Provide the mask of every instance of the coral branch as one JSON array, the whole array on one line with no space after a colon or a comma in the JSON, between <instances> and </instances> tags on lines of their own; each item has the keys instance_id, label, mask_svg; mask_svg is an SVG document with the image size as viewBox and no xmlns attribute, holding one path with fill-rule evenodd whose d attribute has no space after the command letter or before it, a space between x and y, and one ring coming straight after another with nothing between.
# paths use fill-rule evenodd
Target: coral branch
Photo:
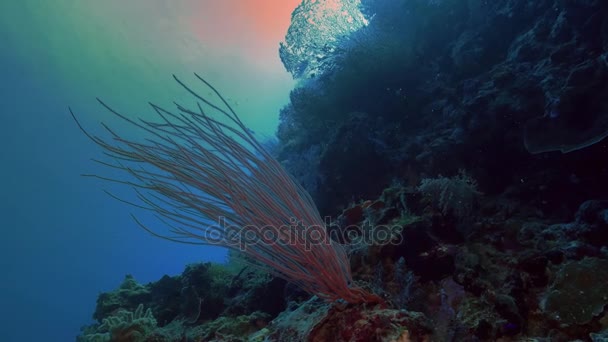
<instances>
[{"instance_id":1,"label":"coral branch","mask_svg":"<svg viewBox=\"0 0 608 342\"><path fill-rule=\"evenodd\" d=\"M200 95L174 76L175 80L197 100L198 105L195 111L176 103L177 112L171 112L156 105L150 104L161 121L134 120L98 100L109 112L145 132L149 137L139 142L125 139L107 126L103 125L112 140L98 137L87 132L70 111L82 131L114 159L114 163L99 161L105 165L124 171L130 179L100 178L125 184L134 187L139 203L125 202L153 212L168 228L168 234L156 233L135 217L138 225L158 237L182 243L218 245L239 250L270 269L272 273L296 284L305 290L328 300L342 299L350 303L379 302L380 298L359 288L351 287L352 281L349 260L342 246L331 240L325 229L324 223L310 196L260 144L217 90L201 77L195 76L217 96L222 105L217 105ZM215 112L220 117L213 117L206 111Z\"/></svg>"}]
</instances>

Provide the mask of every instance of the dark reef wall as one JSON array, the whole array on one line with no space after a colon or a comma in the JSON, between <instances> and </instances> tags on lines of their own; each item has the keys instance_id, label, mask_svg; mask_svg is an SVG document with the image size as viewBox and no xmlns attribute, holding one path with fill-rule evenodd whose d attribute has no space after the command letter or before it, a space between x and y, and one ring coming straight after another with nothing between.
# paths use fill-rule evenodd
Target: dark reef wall
<instances>
[{"instance_id":1,"label":"dark reef wall","mask_svg":"<svg viewBox=\"0 0 608 342\"><path fill-rule=\"evenodd\" d=\"M482 191L488 194L508 193L512 197L534 202L548 215L559 213L568 218L583 200L608 193L607 145L601 141L608 129L608 1L511 0L483 1L362 0L364 13L370 20L368 25L343 38L331 52L318 53L318 68L299 79L300 87L292 92L290 104L283 109L278 133L281 146L280 158L313 195L323 213L331 214L350 201L374 198L393 181L415 185L420 178L454 174L464 168L478 180ZM292 22L292 27L303 23Z\"/></svg>"}]
</instances>

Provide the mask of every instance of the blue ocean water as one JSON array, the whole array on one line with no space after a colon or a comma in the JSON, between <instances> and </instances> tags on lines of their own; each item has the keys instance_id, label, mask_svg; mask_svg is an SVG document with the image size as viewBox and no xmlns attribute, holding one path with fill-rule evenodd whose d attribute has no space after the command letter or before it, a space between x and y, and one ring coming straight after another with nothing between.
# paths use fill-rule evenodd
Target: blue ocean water
<instances>
[{"instance_id":1,"label":"blue ocean water","mask_svg":"<svg viewBox=\"0 0 608 342\"><path fill-rule=\"evenodd\" d=\"M75 106L83 110L95 110L96 102L91 99L82 99L82 103L68 103L69 94L60 93L54 85L54 80L43 74L33 74L25 64L4 53L0 58L0 73L4 76L0 86L0 137L3 147L0 153L0 173L3 183L0 199L1 230L0 253L2 280L0 299L2 306L2 341L73 341L81 326L90 322L95 305L95 299L99 292L114 289L127 274L131 274L141 283L157 280L165 274L180 274L186 264L203 261L224 262L225 250L217 248L176 244L153 237L137 226L130 216L133 209L109 197L101 189L111 187L103 182L79 176L83 173L95 173L101 167L90 161L91 157L100 155L99 149L81 133L69 114L67 105ZM119 196L133 196L128 188L111 189ZM138 216L146 218L140 211Z\"/></svg>"}]
</instances>

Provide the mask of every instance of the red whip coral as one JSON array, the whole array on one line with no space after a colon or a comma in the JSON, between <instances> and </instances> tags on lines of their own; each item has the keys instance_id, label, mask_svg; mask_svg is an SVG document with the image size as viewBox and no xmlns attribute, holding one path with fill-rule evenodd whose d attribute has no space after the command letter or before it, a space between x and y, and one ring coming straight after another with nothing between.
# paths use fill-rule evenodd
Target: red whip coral
<instances>
[{"instance_id":1,"label":"red whip coral","mask_svg":"<svg viewBox=\"0 0 608 342\"><path fill-rule=\"evenodd\" d=\"M137 223L152 234L172 241L194 244L213 244L239 250L270 269L274 274L298 285L303 289L327 300L342 299L350 303L379 302L380 298L357 287L353 287L349 261L344 249L328 236L323 221L310 196L263 147L245 126L221 94L203 78L195 74L217 97L221 104L216 104L201 96L174 76L175 80L197 100L198 106L193 110L177 104L177 112L171 112L153 104L151 106L161 120L157 122L131 119L98 100L107 110L145 132L149 138L139 142L125 139L103 124L112 139L104 139L89 133L84 129L70 110L80 129L114 159L114 163L100 162L124 171L132 180L114 180L134 187L140 202L131 204L153 211L168 228L169 234L156 233L136 219ZM210 116L208 111L219 114L219 118Z\"/></svg>"}]
</instances>

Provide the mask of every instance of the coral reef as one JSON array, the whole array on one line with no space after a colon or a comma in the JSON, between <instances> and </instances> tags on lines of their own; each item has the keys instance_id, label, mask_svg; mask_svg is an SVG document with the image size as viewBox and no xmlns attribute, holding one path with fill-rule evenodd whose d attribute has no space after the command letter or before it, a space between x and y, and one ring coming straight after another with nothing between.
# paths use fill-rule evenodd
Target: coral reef
<instances>
[{"instance_id":1,"label":"coral reef","mask_svg":"<svg viewBox=\"0 0 608 342\"><path fill-rule=\"evenodd\" d=\"M147 341L467 341L604 341L608 340L608 172L606 135L608 131L608 1L518 0L476 1L448 0L361 0L355 29L340 21L330 45L320 44L315 30L307 30L307 6L318 2L304 1L281 52L286 67L299 81L282 113L275 156L311 194L323 215L328 215L327 234L348 253L351 273L346 284L376 295L382 300L325 301L283 280L247 267L224 265L201 264L188 266L182 275L143 285L128 276L117 290L99 295L92 325L85 328L80 339L107 338L113 329L118 335Z\"/></svg>"},{"instance_id":2,"label":"coral reef","mask_svg":"<svg viewBox=\"0 0 608 342\"><path fill-rule=\"evenodd\" d=\"M552 341L599 340L608 326L607 273L608 251L600 241L606 241L608 201L591 201L583 203L571 222L551 223L541 218L531 218L525 210L514 214L496 198L480 194L486 206L475 209L476 222L462 221L434 209L417 187L395 186L386 189L378 199L365 201L346 210L332 223L332 229L339 230L369 221L395 227L391 243L382 242L353 250L351 263L356 281L386 299L386 304L356 305L344 303L328 303L304 292L289 294L290 285L252 269L234 271L235 267L207 264L189 265L181 276L164 278L155 283L140 286L131 276L114 292L101 294L96 313L97 323L85 329L81 340L108 333L108 322L121 322L115 325L148 337L140 341L170 341L174 340L203 341L415 341L508 340L512 338L537 338L540 342L545 335ZM194 287L201 299L221 293L223 301L198 301L183 289ZM173 318L140 328L131 327L141 320L161 316ZM190 307L183 302L200 304L199 313L193 316ZM176 297L163 296L159 288ZM134 311L131 319L126 319L125 313ZM133 308L133 302L143 301Z\"/></svg>"}]
</instances>

